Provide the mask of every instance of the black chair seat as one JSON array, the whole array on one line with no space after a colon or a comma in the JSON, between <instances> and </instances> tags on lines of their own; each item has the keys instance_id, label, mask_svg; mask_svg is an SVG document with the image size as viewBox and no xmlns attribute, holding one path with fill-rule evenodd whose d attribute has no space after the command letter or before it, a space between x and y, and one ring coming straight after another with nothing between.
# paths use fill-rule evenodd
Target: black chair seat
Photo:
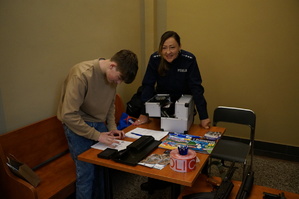
<instances>
[{"instance_id":1,"label":"black chair seat","mask_svg":"<svg viewBox=\"0 0 299 199\"><path fill-rule=\"evenodd\" d=\"M220 139L213 150L211 157L214 158L226 160L233 162L244 162L250 150L250 146L247 144L239 142L228 140L222 140Z\"/></svg>"}]
</instances>

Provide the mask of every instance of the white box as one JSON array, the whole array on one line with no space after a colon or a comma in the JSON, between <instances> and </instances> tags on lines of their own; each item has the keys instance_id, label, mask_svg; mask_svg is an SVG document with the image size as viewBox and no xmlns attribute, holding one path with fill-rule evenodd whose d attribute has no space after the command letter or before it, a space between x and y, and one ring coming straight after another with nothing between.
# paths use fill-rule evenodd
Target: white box
<instances>
[{"instance_id":1,"label":"white box","mask_svg":"<svg viewBox=\"0 0 299 199\"><path fill-rule=\"evenodd\" d=\"M149 117L161 117L161 109L160 102L162 101L158 99L165 98L169 98L169 94L158 94L156 95L145 103L145 105L146 113L149 114Z\"/></svg>"},{"instance_id":2,"label":"white box","mask_svg":"<svg viewBox=\"0 0 299 199\"><path fill-rule=\"evenodd\" d=\"M183 95L175 104L175 114L176 118L180 118L184 119L189 118L189 114L193 114L194 110L194 104L193 97L190 95Z\"/></svg>"},{"instance_id":3,"label":"white box","mask_svg":"<svg viewBox=\"0 0 299 199\"><path fill-rule=\"evenodd\" d=\"M146 113L148 113L150 117L161 117L161 130L179 133L187 133L194 119L194 104L193 97L190 95L182 95L182 97L177 100L174 105L174 116L165 117L165 114L161 115L161 101L163 105L166 100L166 102L171 100L170 99L169 94L158 94L145 103Z\"/></svg>"},{"instance_id":4,"label":"white box","mask_svg":"<svg viewBox=\"0 0 299 199\"><path fill-rule=\"evenodd\" d=\"M186 134L188 131L193 122L193 118L194 118L193 114L189 116L189 118L182 119L178 118L173 118L161 117L161 130L164 131L174 132L178 133L182 133Z\"/></svg>"},{"instance_id":5,"label":"white box","mask_svg":"<svg viewBox=\"0 0 299 199\"><path fill-rule=\"evenodd\" d=\"M167 131L181 133L187 133L194 120L194 104L193 97L190 95L184 95L176 101L175 106L175 118L169 117L161 117L161 128L163 131Z\"/></svg>"}]
</instances>

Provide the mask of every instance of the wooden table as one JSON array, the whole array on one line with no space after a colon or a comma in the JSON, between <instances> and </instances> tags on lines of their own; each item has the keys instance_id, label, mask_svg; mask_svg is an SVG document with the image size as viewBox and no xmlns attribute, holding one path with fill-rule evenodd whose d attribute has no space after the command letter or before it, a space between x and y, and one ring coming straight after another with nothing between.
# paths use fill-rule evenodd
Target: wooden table
<instances>
[{"instance_id":1,"label":"wooden table","mask_svg":"<svg viewBox=\"0 0 299 199\"><path fill-rule=\"evenodd\" d=\"M106 168L114 169L130 173L148 177L165 181L173 183L172 190L172 197L176 199L179 194L179 186L182 185L191 187L201 172L208 159L209 155L207 154L197 153L197 157L199 158L200 162L196 163L196 169L190 172L185 173L175 172L167 165L164 169L160 170L146 167L141 165L131 166L110 160L98 158L97 155L101 150L91 148L78 156L79 160L102 166ZM201 128L198 124L194 124L189 128L188 134L203 136L207 131L215 131L220 132L224 134L225 128L217 127L211 127L209 130ZM151 118L151 120L148 124L144 124L137 127L155 130L160 130L160 119L155 118ZM162 154L166 149L157 148L151 153L158 154ZM123 131L127 132L135 128L137 126L129 126ZM112 185L107 189L111 189L108 194L112 199ZM134 141L134 139L129 138L125 138L125 140L130 141ZM106 180L110 182L109 175Z\"/></svg>"}]
</instances>

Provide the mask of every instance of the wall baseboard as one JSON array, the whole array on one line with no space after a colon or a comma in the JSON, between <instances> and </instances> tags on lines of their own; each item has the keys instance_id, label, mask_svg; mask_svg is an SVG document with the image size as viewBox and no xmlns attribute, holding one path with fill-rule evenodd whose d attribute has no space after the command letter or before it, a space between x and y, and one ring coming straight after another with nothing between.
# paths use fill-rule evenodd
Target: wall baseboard
<instances>
[{"instance_id":1,"label":"wall baseboard","mask_svg":"<svg viewBox=\"0 0 299 199\"><path fill-rule=\"evenodd\" d=\"M297 147L285 145L278 144L265 142L259 141L255 141L254 146L254 154L260 156L264 156L272 158L282 159L283 160L294 161L299 162L299 147ZM234 141L248 142L248 140L244 139L227 136L223 136L223 138L221 139L236 140Z\"/></svg>"}]
</instances>

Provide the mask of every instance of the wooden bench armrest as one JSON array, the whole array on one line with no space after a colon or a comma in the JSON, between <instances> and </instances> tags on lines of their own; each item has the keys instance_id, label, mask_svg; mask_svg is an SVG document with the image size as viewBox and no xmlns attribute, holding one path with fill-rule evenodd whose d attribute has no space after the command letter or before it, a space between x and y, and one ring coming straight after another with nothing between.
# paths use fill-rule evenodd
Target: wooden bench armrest
<instances>
[{"instance_id":1,"label":"wooden bench armrest","mask_svg":"<svg viewBox=\"0 0 299 199\"><path fill-rule=\"evenodd\" d=\"M13 196L13 198L29 198L27 199L33 198L37 198L37 193L35 189L31 184L20 178L14 175L10 170L6 164L6 158L0 145L0 175L1 189L6 190L4 193L9 193L9 196ZM7 188L10 187L14 187L14 191ZM3 198L8 198L4 194Z\"/></svg>"}]
</instances>

